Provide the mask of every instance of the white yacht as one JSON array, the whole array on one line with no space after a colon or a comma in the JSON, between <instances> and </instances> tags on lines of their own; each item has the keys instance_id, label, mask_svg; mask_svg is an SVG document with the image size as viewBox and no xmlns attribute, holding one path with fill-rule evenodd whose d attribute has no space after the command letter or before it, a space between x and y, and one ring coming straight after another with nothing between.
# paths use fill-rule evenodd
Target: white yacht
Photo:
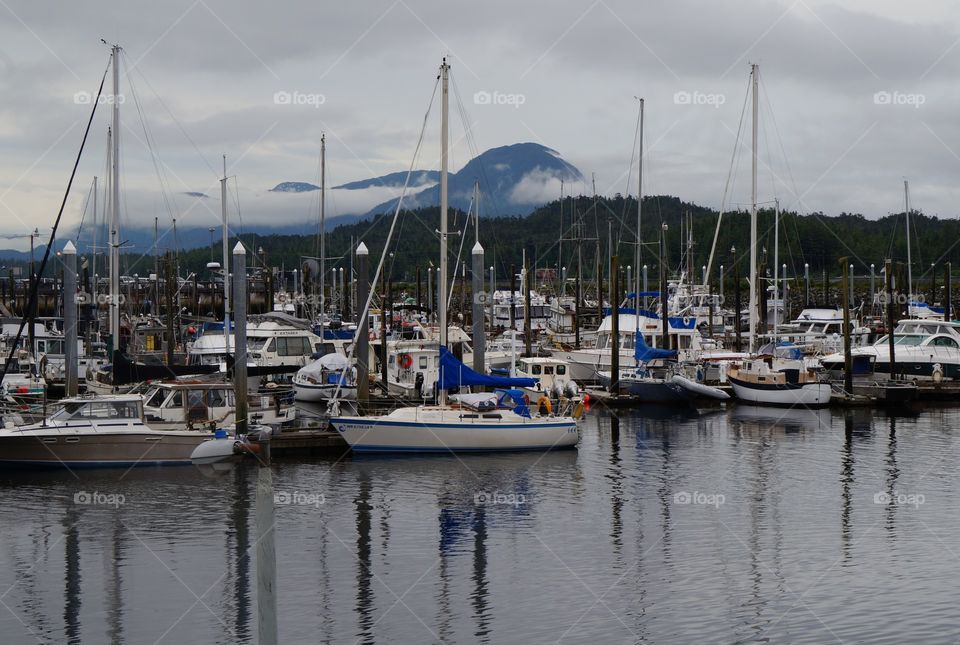
<instances>
[{"instance_id":1,"label":"white yacht","mask_svg":"<svg viewBox=\"0 0 960 645\"><path fill-rule=\"evenodd\" d=\"M899 321L894 331L894 360L896 367L896 374L910 380L960 380L960 323L931 319L905 319ZM871 345L852 349L851 354L854 359L864 357L873 362L873 372L890 376L889 335L884 335ZM825 356L821 361L823 366L833 377L842 378L844 367L844 356L842 352Z\"/></svg>"},{"instance_id":2,"label":"white yacht","mask_svg":"<svg viewBox=\"0 0 960 645\"><path fill-rule=\"evenodd\" d=\"M307 364L313 355L334 352L347 341L323 340L312 331L308 322L299 320L283 314L275 313L249 317L247 329L248 366L271 367L289 366L301 367ZM223 333L212 331L202 335L188 347L189 363L193 365L225 365L226 341ZM234 337L231 332L229 340L232 355Z\"/></svg>"}]
</instances>

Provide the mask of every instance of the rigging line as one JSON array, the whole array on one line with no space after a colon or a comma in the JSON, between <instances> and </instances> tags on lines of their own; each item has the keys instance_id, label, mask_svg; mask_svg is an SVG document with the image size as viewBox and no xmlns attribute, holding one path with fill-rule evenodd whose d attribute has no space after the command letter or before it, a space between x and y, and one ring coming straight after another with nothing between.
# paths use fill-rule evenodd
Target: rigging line
<instances>
[{"instance_id":1,"label":"rigging line","mask_svg":"<svg viewBox=\"0 0 960 645\"><path fill-rule=\"evenodd\" d=\"M93 192L93 185L92 183L86 195L82 210L80 223L79 223L76 236L78 241L81 237L84 223L91 196Z\"/></svg>"},{"instance_id":2,"label":"rigging line","mask_svg":"<svg viewBox=\"0 0 960 645\"><path fill-rule=\"evenodd\" d=\"M245 227L240 202L238 179L237 175L233 175L234 189L233 195L236 207L237 216L240 222L240 233L241 235L245 234Z\"/></svg>"},{"instance_id":3,"label":"rigging line","mask_svg":"<svg viewBox=\"0 0 960 645\"><path fill-rule=\"evenodd\" d=\"M154 138L144 115L138 93L130 75L125 56L122 58L129 83L130 90L143 132L146 144L151 157L151 161L160 184L162 198L169 217L174 218L180 214L175 205L171 205L169 181L163 173L158 160Z\"/></svg>"},{"instance_id":4,"label":"rigging line","mask_svg":"<svg viewBox=\"0 0 960 645\"><path fill-rule=\"evenodd\" d=\"M494 190L485 166L480 156L480 152L473 135L468 113L462 99L462 95L456 80L455 74L451 70L450 77L453 88L454 95L465 131L465 137L471 152L479 167L479 173L482 177L481 182L485 187L485 191L487 195L488 201L492 201L492 207L502 213L505 212L504 206L500 201L497 194ZM494 240L497 241L496 232L494 232Z\"/></svg>"},{"instance_id":5,"label":"rigging line","mask_svg":"<svg viewBox=\"0 0 960 645\"><path fill-rule=\"evenodd\" d=\"M376 293L376 286L383 268L388 249L401 211L403 199L407 192L415 163L420 153L426 130L428 121L436 96L440 81L439 73L436 79L428 106L423 119L421 130L412 159L410 163L402 191L394 212L382 253L373 276L367 298L359 318L361 322L367 319L372 301ZM361 334L367 334L369 329L363 329L363 325L358 325L347 357L348 361L352 361ZM328 405L328 409L332 410L337 405L343 380L340 379Z\"/></svg>"},{"instance_id":6,"label":"rigging line","mask_svg":"<svg viewBox=\"0 0 960 645\"><path fill-rule=\"evenodd\" d=\"M451 305L453 293L455 291L457 270L459 268L466 238L468 237L467 231L470 223L473 204L473 196L471 199L460 236L460 245L458 250L455 268L453 272L453 278L448 292L447 309L449 310Z\"/></svg>"},{"instance_id":7,"label":"rigging line","mask_svg":"<svg viewBox=\"0 0 960 645\"><path fill-rule=\"evenodd\" d=\"M95 100L92 101L92 107L80 147L77 153L64 195L37 273L38 279L33 280L26 312L32 312L36 307L41 279L38 277L44 274L49 258L70 192L81 159L100 99L109 68L109 63L102 76ZM17 333L10 346L10 351L5 361L3 374L7 374L22 337L24 328L30 318L29 316L22 316ZM113 58L111 54L111 62Z\"/></svg>"},{"instance_id":8,"label":"rigging line","mask_svg":"<svg viewBox=\"0 0 960 645\"><path fill-rule=\"evenodd\" d=\"M180 131L192 146L198 155L204 162L210 170L215 178L219 181L220 177L218 173L202 153L196 144L191 138L157 91L153 87L148 80L139 67L135 67L133 71L137 73L148 87L154 94L160 104L165 110ZM127 69L128 78L130 73Z\"/></svg>"},{"instance_id":9,"label":"rigging line","mask_svg":"<svg viewBox=\"0 0 960 645\"><path fill-rule=\"evenodd\" d=\"M743 128L747 107L747 103L750 93L750 84L752 79L748 78L747 87L744 97L741 113L727 177L722 197L714 236L707 265L707 273L708 279L711 274L716 251L716 246L720 232L723 216L725 212L727 199L732 186L731 182L734 175L734 169L736 161L738 157L739 143Z\"/></svg>"}]
</instances>

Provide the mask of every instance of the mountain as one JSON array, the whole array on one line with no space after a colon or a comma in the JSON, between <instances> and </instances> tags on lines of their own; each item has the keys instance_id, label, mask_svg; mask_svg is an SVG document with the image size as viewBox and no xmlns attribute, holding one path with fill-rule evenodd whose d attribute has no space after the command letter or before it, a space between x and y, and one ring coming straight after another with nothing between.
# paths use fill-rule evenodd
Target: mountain
<instances>
[{"instance_id":1,"label":"mountain","mask_svg":"<svg viewBox=\"0 0 960 645\"><path fill-rule=\"evenodd\" d=\"M331 190L361 190L374 187L389 187L402 188L407 176L407 171L400 171L377 177L345 183L331 188ZM319 186L311 183L290 181L277 184L269 192L299 193L320 190ZM410 186L417 187L426 184L433 184L439 181L439 171L430 171L423 170L411 172Z\"/></svg>"},{"instance_id":2,"label":"mountain","mask_svg":"<svg viewBox=\"0 0 960 645\"><path fill-rule=\"evenodd\" d=\"M481 210L483 214L502 216L520 216L528 214L538 207L558 197L560 179L567 182L584 180L577 168L562 159L558 152L539 144L528 142L499 147L488 150L471 160L459 171L448 176L449 207L467 210L472 198L475 182L479 180L483 203ZM404 208L413 209L439 204L439 184L407 196L404 200ZM366 214L370 216L395 210L398 200L394 199L376 206Z\"/></svg>"},{"instance_id":3,"label":"mountain","mask_svg":"<svg viewBox=\"0 0 960 645\"><path fill-rule=\"evenodd\" d=\"M400 171L374 178L351 182L333 187L333 189L358 190L374 187L391 187L402 188L407 178L407 171ZM409 184L412 187L421 186L428 183L434 184L439 181L440 171L412 171Z\"/></svg>"},{"instance_id":4,"label":"mountain","mask_svg":"<svg viewBox=\"0 0 960 645\"><path fill-rule=\"evenodd\" d=\"M319 190L320 186L305 182L283 182L270 189L270 192L293 193L309 192L310 191Z\"/></svg>"}]
</instances>

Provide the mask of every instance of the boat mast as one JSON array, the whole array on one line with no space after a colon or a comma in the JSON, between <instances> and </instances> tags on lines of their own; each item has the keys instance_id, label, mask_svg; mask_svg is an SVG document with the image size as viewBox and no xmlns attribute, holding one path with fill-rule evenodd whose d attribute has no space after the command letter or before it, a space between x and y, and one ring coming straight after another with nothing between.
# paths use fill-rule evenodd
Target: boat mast
<instances>
[{"instance_id":1,"label":"boat mast","mask_svg":"<svg viewBox=\"0 0 960 645\"><path fill-rule=\"evenodd\" d=\"M773 294L774 308L774 320L773 324L774 330L774 348L778 340L778 325L780 312L785 310L785 301L778 305L779 279L779 269L779 218L780 214L779 207L779 200L775 198L775 219L774 242L774 256L773 279L774 290Z\"/></svg>"},{"instance_id":2,"label":"boat mast","mask_svg":"<svg viewBox=\"0 0 960 645\"><path fill-rule=\"evenodd\" d=\"M109 242L110 252L110 286L109 325L111 337L111 361L114 352L120 350L120 277L119 254L119 210L120 206L119 189L119 138L120 126L119 103L119 57L121 49L118 45L112 45L112 79L113 89L111 142L112 146L111 173L112 175Z\"/></svg>"},{"instance_id":3,"label":"boat mast","mask_svg":"<svg viewBox=\"0 0 960 645\"><path fill-rule=\"evenodd\" d=\"M323 319L326 308L326 303L324 298L325 290L325 264L326 260L325 247L325 195L326 191L325 178L325 133L321 134L321 166L320 170L321 174L320 215L320 254L319 287L320 321L321 333L323 329Z\"/></svg>"},{"instance_id":4,"label":"boat mast","mask_svg":"<svg viewBox=\"0 0 960 645\"><path fill-rule=\"evenodd\" d=\"M98 239L98 226L97 217L98 205L97 201L98 183L98 177L93 176L93 227L93 235L91 265L91 290L92 301L86 304L92 305L92 310L96 312L97 279L96 275L96 259Z\"/></svg>"},{"instance_id":5,"label":"boat mast","mask_svg":"<svg viewBox=\"0 0 960 645\"><path fill-rule=\"evenodd\" d=\"M912 272L911 249L910 220L910 207L908 181L904 179L905 213L906 221L907 255L908 289L908 300L912 300ZM908 318L909 316L909 308L910 304L908 303Z\"/></svg>"},{"instance_id":6,"label":"boat mast","mask_svg":"<svg viewBox=\"0 0 960 645\"><path fill-rule=\"evenodd\" d=\"M757 177L758 111L758 65L752 63L751 67L752 89L752 170L751 187L750 242L750 276L749 333L748 340L750 353L755 352L755 347L758 316L757 235Z\"/></svg>"},{"instance_id":7,"label":"boat mast","mask_svg":"<svg viewBox=\"0 0 960 645\"><path fill-rule=\"evenodd\" d=\"M640 109L639 132L638 177L638 192L637 199L638 203L636 237L635 264L635 283L634 287L635 295L634 301L635 333L639 331L639 319L641 284L641 240L642 206L643 152L644 124L644 109L645 103L644 98L639 98Z\"/></svg>"},{"instance_id":8,"label":"boat mast","mask_svg":"<svg viewBox=\"0 0 960 645\"><path fill-rule=\"evenodd\" d=\"M227 195L226 156L224 153L223 158L223 176L221 180L221 200L222 222L222 263L224 294L224 331L225 353L230 353L230 282L228 238Z\"/></svg>"},{"instance_id":9,"label":"boat mast","mask_svg":"<svg viewBox=\"0 0 960 645\"><path fill-rule=\"evenodd\" d=\"M449 67L444 56L441 68L441 164L440 187L440 227L439 290L439 309L440 343L441 347L446 347L448 341L447 316L447 247L448 225L447 219L448 201L448 120L449 98L448 87ZM438 393L438 402L441 406L447 403L446 390L440 389Z\"/></svg>"}]
</instances>

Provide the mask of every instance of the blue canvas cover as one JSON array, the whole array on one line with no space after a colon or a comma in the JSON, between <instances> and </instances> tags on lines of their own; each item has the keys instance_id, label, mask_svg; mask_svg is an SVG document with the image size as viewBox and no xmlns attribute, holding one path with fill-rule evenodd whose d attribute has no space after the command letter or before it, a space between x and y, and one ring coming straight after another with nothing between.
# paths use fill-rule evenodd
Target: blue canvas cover
<instances>
[{"instance_id":1,"label":"blue canvas cover","mask_svg":"<svg viewBox=\"0 0 960 645\"><path fill-rule=\"evenodd\" d=\"M537 379L529 378L519 378L501 377L479 374L458 360L445 346L440 346L439 388L446 390L463 386L479 386L495 388L524 387L534 387Z\"/></svg>"},{"instance_id":2,"label":"blue canvas cover","mask_svg":"<svg viewBox=\"0 0 960 645\"><path fill-rule=\"evenodd\" d=\"M677 351L654 348L649 347L646 343L643 334L638 331L635 335L636 336L635 345L635 357L637 361L644 363L658 359L662 359L673 358L677 356Z\"/></svg>"}]
</instances>

